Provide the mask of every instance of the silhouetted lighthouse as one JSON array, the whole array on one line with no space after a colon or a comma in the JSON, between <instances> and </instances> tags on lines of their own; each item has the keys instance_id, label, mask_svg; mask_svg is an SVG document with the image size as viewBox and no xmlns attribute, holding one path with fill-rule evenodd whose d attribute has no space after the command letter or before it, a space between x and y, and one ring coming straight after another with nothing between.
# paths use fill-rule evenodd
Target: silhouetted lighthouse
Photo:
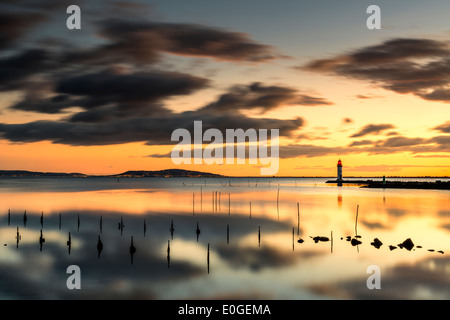
<instances>
[{"instance_id":1,"label":"silhouetted lighthouse","mask_svg":"<svg viewBox=\"0 0 450 320\"><path fill-rule=\"evenodd\" d=\"M337 179L338 181L342 181L343 179L342 170L343 166L341 161L339 158L337 165Z\"/></svg>"}]
</instances>

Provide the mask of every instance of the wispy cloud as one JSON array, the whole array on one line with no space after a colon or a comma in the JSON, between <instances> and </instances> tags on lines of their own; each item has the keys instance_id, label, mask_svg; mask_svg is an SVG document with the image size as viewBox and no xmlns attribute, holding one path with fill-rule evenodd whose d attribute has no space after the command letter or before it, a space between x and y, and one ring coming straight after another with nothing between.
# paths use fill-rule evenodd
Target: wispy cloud
<instances>
[{"instance_id":1,"label":"wispy cloud","mask_svg":"<svg viewBox=\"0 0 450 320\"><path fill-rule=\"evenodd\" d=\"M372 82L384 88L401 94L410 93L427 100L450 102L450 91L447 87L450 83L450 46L448 41L443 41L428 39L402 38L395 38L377 45L364 47L351 52L324 59L317 59L299 67L298 69L335 75Z\"/></svg>"},{"instance_id":2,"label":"wispy cloud","mask_svg":"<svg viewBox=\"0 0 450 320\"><path fill-rule=\"evenodd\" d=\"M350 136L353 138L360 137L371 134L378 134L383 131L388 129L392 129L396 127L395 126L391 124L370 124L363 127L360 131Z\"/></svg>"}]
</instances>

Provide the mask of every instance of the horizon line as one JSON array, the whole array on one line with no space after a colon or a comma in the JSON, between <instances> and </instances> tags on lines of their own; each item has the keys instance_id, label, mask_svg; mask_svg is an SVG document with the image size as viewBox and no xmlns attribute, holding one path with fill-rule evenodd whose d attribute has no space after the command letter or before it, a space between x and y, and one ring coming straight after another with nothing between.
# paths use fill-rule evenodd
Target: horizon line
<instances>
[{"instance_id":1,"label":"horizon line","mask_svg":"<svg viewBox=\"0 0 450 320\"><path fill-rule=\"evenodd\" d=\"M55 175L59 174L66 175L81 175L84 177L116 177L123 174L130 172L162 172L172 170L176 170L188 172L196 172L204 174L215 175L217 179L221 177L226 178L337 178L334 176L296 176L292 175L280 176L277 175L273 176L263 176L259 175L253 176L244 176L222 175L222 174L205 171L193 170L186 169L168 168L170 169L150 170L128 170L120 173L110 174L87 174L79 172L65 172L43 171L35 171L18 169L10 170L0 170L0 172L25 172L37 174L46 174ZM402 176L396 175L392 176L382 175L366 175L368 176L361 175L357 176L355 175L353 176L346 176L346 178L413 178L450 178L450 176L430 176L426 175L418 176ZM194 177L184 177L187 178L196 178ZM1 178L5 176L0 175ZM211 178L206 176L204 178Z\"/></svg>"}]
</instances>

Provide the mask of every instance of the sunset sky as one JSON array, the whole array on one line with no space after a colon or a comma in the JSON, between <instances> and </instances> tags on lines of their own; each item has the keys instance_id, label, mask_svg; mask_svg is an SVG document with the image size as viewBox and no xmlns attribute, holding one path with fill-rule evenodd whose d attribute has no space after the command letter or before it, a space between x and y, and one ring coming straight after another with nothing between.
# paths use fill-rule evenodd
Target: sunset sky
<instances>
[{"instance_id":1,"label":"sunset sky","mask_svg":"<svg viewBox=\"0 0 450 320\"><path fill-rule=\"evenodd\" d=\"M247 163L243 165L174 165L169 154L177 142L170 141L172 132L179 128L193 129L194 121L201 120L205 129L280 129L280 166L277 176L335 176L337 159L343 160L344 176L450 176L450 24L448 20L449 0L368 1L362 0L317 1L285 0L278 1L250 0L208 1L204 0L118 1L8 1L0 3L0 170L18 170L112 174L132 170L155 170L177 168L237 176L260 175L260 165ZM81 9L81 30L68 30L66 7L76 3ZM373 3L381 8L381 30L368 30L366 8Z\"/></svg>"}]
</instances>

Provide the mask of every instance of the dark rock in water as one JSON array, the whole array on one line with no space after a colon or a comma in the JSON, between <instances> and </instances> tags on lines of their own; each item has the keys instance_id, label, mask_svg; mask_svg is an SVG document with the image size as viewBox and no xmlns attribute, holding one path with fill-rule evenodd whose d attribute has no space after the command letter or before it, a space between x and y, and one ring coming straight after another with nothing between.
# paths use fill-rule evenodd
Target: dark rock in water
<instances>
[{"instance_id":1,"label":"dark rock in water","mask_svg":"<svg viewBox=\"0 0 450 320\"><path fill-rule=\"evenodd\" d=\"M312 239L316 242L314 243L319 243L317 242L322 241L324 242L329 241L329 238L327 237L321 236L317 236Z\"/></svg>"},{"instance_id":2,"label":"dark rock in water","mask_svg":"<svg viewBox=\"0 0 450 320\"><path fill-rule=\"evenodd\" d=\"M419 245L417 246L415 247L417 248L421 248L423 247Z\"/></svg>"},{"instance_id":3,"label":"dark rock in water","mask_svg":"<svg viewBox=\"0 0 450 320\"><path fill-rule=\"evenodd\" d=\"M347 241L351 241L351 236L347 236L346 239Z\"/></svg>"},{"instance_id":4,"label":"dark rock in water","mask_svg":"<svg viewBox=\"0 0 450 320\"><path fill-rule=\"evenodd\" d=\"M300 239L297 240L298 243L303 243L304 241L304 240L300 238Z\"/></svg>"},{"instance_id":5,"label":"dark rock in water","mask_svg":"<svg viewBox=\"0 0 450 320\"><path fill-rule=\"evenodd\" d=\"M354 237L351 241L352 246L355 246L361 244L362 242L358 240L355 238Z\"/></svg>"},{"instance_id":6,"label":"dark rock in water","mask_svg":"<svg viewBox=\"0 0 450 320\"><path fill-rule=\"evenodd\" d=\"M414 244L410 238L406 239L403 243L398 245L400 248L404 248L403 247L409 251L411 251L414 246Z\"/></svg>"},{"instance_id":7,"label":"dark rock in water","mask_svg":"<svg viewBox=\"0 0 450 320\"><path fill-rule=\"evenodd\" d=\"M441 250L440 250L436 252L443 254L445 253Z\"/></svg>"},{"instance_id":8,"label":"dark rock in water","mask_svg":"<svg viewBox=\"0 0 450 320\"><path fill-rule=\"evenodd\" d=\"M397 249L397 247L392 245L390 245L389 248L391 251L395 249Z\"/></svg>"},{"instance_id":9,"label":"dark rock in water","mask_svg":"<svg viewBox=\"0 0 450 320\"><path fill-rule=\"evenodd\" d=\"M377 238L375 238L373 242L372 241L371 245L378 249L384 244Z\"/></svg>"},{"instance_id":10,"label":"dark rock in water","mask_svg":"<svg viewBox=\"0 0 450 320\"><path fill-rule=\"evenodd\" d=\"M428 251L432 252L436 251L433 249L428 249Z\"/></svg>"}]
</instances>

